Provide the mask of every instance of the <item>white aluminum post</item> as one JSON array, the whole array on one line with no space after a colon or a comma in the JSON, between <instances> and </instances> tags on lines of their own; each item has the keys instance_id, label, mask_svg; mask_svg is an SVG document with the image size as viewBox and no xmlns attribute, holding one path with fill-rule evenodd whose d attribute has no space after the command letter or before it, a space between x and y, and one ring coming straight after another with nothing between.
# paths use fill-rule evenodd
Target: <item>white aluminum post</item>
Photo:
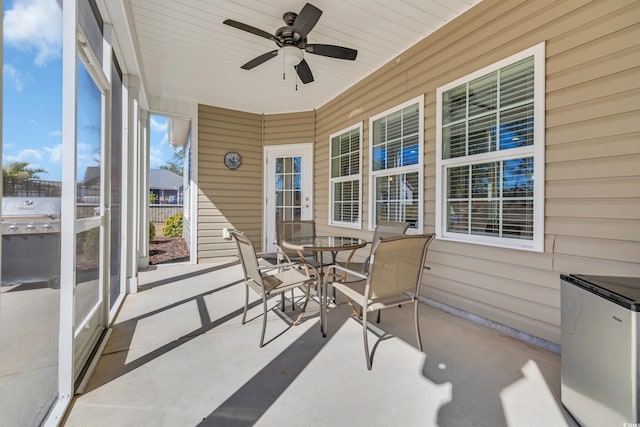
<instances>
[{"instance_id":1,"label":"white aluminum post","mask_svg":"<svg viewBox=\"0 0 640 427\"><path fill-rule=\"evenodd\" d=\"M76 37L77 17L77 0L63 0L62 13L63 18L62 33L62 153L61 237L60 300L59 347L58 370L58 399L45 422L45 426L54 426L59 424L73 394L73 326L74 312L73 295L75 283L75 264L76 242L75 236L76 184L76 125L77 73Z\"/></svg>"},{"instance_id":2,"label":"white aluminum post","mask_svg":"<svg viewBox=\"0 0 640 427\"><path fill-rule=\"evenodd\" d=\"M140 179L138 188L140 189L139 205L140 209L139 216L139 242L138 269L146 269L148 266L149 240L149 179L149 171L148 167L149 155L149 115L147 110L140 111L140 132L139 145L138 149L139 153L138 175Z\"/></svg>"},{"instance_id":3,"label":"white aluminum post","mask_svg":"<svg viewBox=\"0 0 640 427\"><path fill-rule=\"evenodd\" d=\"M127 201L128 206L126 212L128 212L127 219L128 232L126 238L128 242L138 242L140 208L138 203L140 191L139 184L139 177L137 167L139 163L138 149L139 141L139 122L138 89L133 84L134 80L137 81L134 76L128 76L127 82L130 114L127 119L129 124L128 130L127 141L128 152L127 183L131 190L128 194ZM138 253L138 244L124 246L128 258L127 265L127 293L137 293L138 281L137 267Z\"/></svg>"}]
</instances>

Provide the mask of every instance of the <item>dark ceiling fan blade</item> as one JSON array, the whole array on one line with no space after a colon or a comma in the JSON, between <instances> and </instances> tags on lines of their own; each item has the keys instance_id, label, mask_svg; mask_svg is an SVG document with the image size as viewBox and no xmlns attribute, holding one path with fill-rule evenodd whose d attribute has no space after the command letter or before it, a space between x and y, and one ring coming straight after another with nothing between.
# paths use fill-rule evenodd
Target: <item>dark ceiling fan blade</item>
<instances>
[{"instance_id":1,"label":"dark ceiling fan blade","mask_svg":"<svg viewBox=\"0 0 640 427\"><path fill-rule=\"evenodd\" d=\"M300 79L304 84L306 84L314 81L314 79L311 71L307 62L303 59L298 65L293 68L295 68Z\"/></svg>"},{"instance_id":2,"label":"dark ceiling fan blade","mask_svg":"<svg viewBox=\"0 0 640 427\"><path fill-rule=\"evenodd\" d=\"M344 47L331 45L321 44L309 44L305 46L305 51L310 53L334 58L341 59L351 60L355 60L358 52L356 50Z\"/></svg>"},{"instance_id":3,"label":"dark ceiling fan blade","mask_svg":"<svg viewBox=\"0 0 640 427\"><path fill-rule=\"evenodd\" d=\"M309 3L306 3L305 5L297 16L293 24L293 33L299 35L299 38L297 40L306 38L308 34L314 27L318 21L322 13L322 11Z\"/></svg>"},{"instance_id":4,"label":"dark ceiling fan blade","mask_svg":"<svg viewBox=\"0 0 640 427\"><path fill-rule=\"evenodd\" d=\"M271 34L259 29L243 23L231 19L227 19L222 22L225 24L244 31L275 41L275 37Z\"/></svg>"},{"instance_id":5,"label":"dark ceiling fan blade","mask_svg":"<svg viewBox=\"0 0 640 427\"><path fill-rule=\"evenodd\" d=\"M277 56L278 54L278 49L271 51L257 57L252 60L241 66L241 68L246 70L250 70L259 65Z\"/></svg>"}]
</instances>

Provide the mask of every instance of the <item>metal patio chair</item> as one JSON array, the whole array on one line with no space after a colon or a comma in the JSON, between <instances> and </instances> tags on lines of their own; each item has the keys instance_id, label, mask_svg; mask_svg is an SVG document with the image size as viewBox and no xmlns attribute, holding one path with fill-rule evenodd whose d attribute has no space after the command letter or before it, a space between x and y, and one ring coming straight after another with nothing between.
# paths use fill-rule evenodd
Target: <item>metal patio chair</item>
<instances>
[{"instance_id":1,"label":"metal patio chair","mask_svg":"<svg viewBox=\"0 0 640 427\"><path fill-rule=\"evenodd\" d=\"M347 269L336 265L327 267L330 270L347 272L350 277L355 277L360 280L353 282L334 281L328 284L333 286L335 290L343 294L354 303L362 307L362 313L363 337L367 367L370 371L372 364L372 356L369 349L367 335L367 313L374 311L394 307L402 303L414 302L414 321L418 347L422 352L422 343L420 335L418 316L418 299L428 247L434 238L434 234L425 234L383 238L374 243L368 274Z\"/></svg>"},{"instance_id":2,"label":"metal patio chair","mask_svg":"<svg viewBox=\"0 0 640 427\"><path fill-rule=\"evenodd\" d=\"M254 246L244 233L236 230L229 230L236 242L240 259L243 269L246 287L244 308L242 320L242 324L246 324L246 316L248 308L249 290L251 288L262 297L263 307L263 323L259 346L263 348L267 319L267 299L274 294L281 294L283 312L284 310L284 292L292 290L292 306L295 311L295 305L293 301L293 289L303 286L306 288L306 296L301 312L293 323L295 326L299 323L306 309L310 295L310 286L317 283L319 275L313 266L300 262L279 263L262 267L258 261ZM307 269L315 271L315 275L309 276L302 271L303 266Z\"/></svg>"},{"instance_id":3,"label":"metal patio chair","mask_svg":"<svg viewBox=\"0 0 640 427\"><path fill-rule=\"evenodd\" d=\"M396 237L404 235L409 226L409 223L404 222L382 221L377 224L372 240L372 241L368 243L370 250L369 254L362 263L356 263L350 262L342 264L345 267L351 270L359 271L364 274L368 273L370 259L376 244L382 238ZM361 316L361 314L358 314L348 298L347 297L347 302L356 315ZM380 311L378 311L376 323L380 323ZM344 274L345 281L347 279L346 274Z\"/></svg>"},{"instance_id":4,"label":"metal patio chair","mask_svg":"<svg viewBox=\"0 0 640 427\"><path fill-rule=\"evenodd\" d=\"M372 240L369 244L370 248L370 252L366 259L361 263L350 263L344 266L352 270L359 270L363 273L368 273L370 259L374 249L376 242L383 238L395 237L404 235L409 226L409 223L403 222L381 221L376 226Z\"/></svg>"},{"instance_id":5,"label":"metal patio chair","mask_svg":"<svg viewBox=\"0 0 640 427\"><path fill-rule=\"evenodd\" d=\"M318 268L320 264L315 253L309 252L303 252L302 257L295 251L283 248L281 242L289 239L301 237L315 237L316 235L314 220L299 220L283 221L279 219L276 222L277 250L278 262L289 262L302 261ZM312 272L307 271L309 276Z\"/></svg>"}]
</instances>

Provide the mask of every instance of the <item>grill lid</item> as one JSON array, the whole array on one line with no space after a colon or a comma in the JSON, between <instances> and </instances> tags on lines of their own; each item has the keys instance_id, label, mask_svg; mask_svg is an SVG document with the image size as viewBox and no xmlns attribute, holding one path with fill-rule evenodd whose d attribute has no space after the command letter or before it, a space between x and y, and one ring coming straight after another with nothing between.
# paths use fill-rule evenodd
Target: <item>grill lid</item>
<instances>
[{"instance_id":1,"label":"grill lid","mask_svg":"<svg viewBox=\"0 0 640 427\"><path fill-rule=\"evenodd\" d=\"M38 219L42 218L55 219L59 219L61 211L61 199L58 197L2 197L2 220L8 220L13 219L17 220Z\"/></svg>"}]
</instances>

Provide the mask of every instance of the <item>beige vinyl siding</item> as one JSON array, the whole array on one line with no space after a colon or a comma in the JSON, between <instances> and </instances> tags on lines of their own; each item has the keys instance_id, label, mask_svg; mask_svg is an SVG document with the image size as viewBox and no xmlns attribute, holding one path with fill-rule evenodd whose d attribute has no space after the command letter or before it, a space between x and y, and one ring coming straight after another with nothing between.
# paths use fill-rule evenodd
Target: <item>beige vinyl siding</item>
<instances>
[{"instance_id":1,"label":"beige vinyl siding","mask_svg":"<svg viewBox=\"0 0 640 427\"><path fill-rule=\"evenodd\" d=\"M198 262L208 262L236 256L235 244L222 238L222 228L234 228L245 232L259 249L262 235L262 115L247 113L203 105L199 105L198 110L198 180L199 184L197 242ZM242 157L242 166L236 170L228 170L223 162L224 154L230 151L238 152Z\"/></svg>"},{"instance_id":2,"label":"beige vinyl siding","mask_svg":"<svg viewBox=\"0 0 640 427\"><path fill-rule=\"evenodd\" d=\"M559 274L565 272L640 276L640 89L640 2L631 0L573 1L509 1L485 0L316 111L315 215L319 231L371 237L371 232L367 230L369 117L422 94L425 98L425 139L424 216L425 232L434 231L435 201L436 88L546 40L546 104L545 251L538 253L443 241L433 242L428 259L430 268L425 277L424 295L556 343L560 341L560 313ZM363 121L363 227L360 231L327 226L329 134Z\"/></svg>"},{"instance_id":3,"label":"beige vinyl siding","mask_svg":"<svg viewBox=\"0 0 640 427\"><path fill-rule=\"evenodd\" d=\"M264 145L270 145L293 144L314 142L314 111L296 113L264 115L264 137L263 141Z\"/></svg>"},{"instance_id":4,"label":"beige vinyl siding","mask_svg":"<svg viewBox=\"0 0 640 427\"><path fill-rule=\"evenodd\" d=\"M433 232L435 219L436 88L544 41L546 42L545 128L545 241L543 253L437 240L431 245L423 295L559 344L560 340L560 273L577 273L640 276L640 3L636 0L561 1L551 0L485 0L400 55L316 111L262 116L200 106L199 124L200 139L199 260L233 253L228 243L221 241L222 226L247 227L255 243L259 240L262 210L262 146L314 141L314 213L318 234L343 234L370 239L373 233L368 229L369 177L369 118L418 96L424 96L424 232ZM329 135L358 123L363 123L362 200L362 228L352 229L328 226L329 192ZM248 170L240 181L222 166L222 155L232 147L243 155ZM360 259L368 252L368 248L357 252Z\"/></svg>"}]
</instances>

